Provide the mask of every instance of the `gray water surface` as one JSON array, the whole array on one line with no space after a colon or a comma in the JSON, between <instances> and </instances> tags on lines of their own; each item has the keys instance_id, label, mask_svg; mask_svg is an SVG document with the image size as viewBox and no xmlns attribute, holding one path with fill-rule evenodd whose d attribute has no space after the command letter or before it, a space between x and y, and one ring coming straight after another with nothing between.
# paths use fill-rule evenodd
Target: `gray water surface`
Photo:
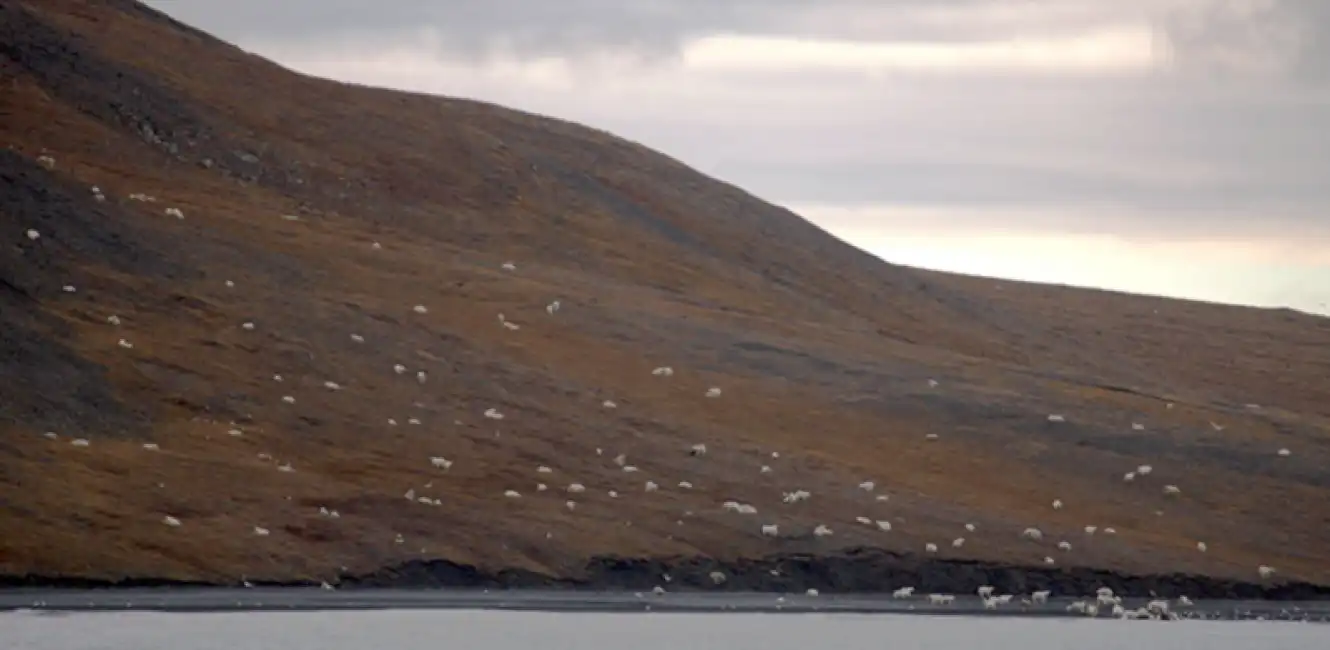
<instances>
[{"instance_id":1,"label":"gray water surface","mask_svg":"<svg viewBox=\"0 0 1330 650\"><path fill-rule=\"evenodd\" d=\"M819 595L730 592L668 591L663 593L618 591L435 589L365 589L327 590L316 588L130 588L102 589L0 589L0 611L23 609L70 611L130 611L149 610L175 612L353 610L382 609L490 609L516 611L579 612L774 613L876 613L1037 617L1084 617L1068 611L1068 605L1079 599L1053 596L1047 603L1029 604L1016 600L989 611L975 595L958 595L952 603L937 605L921 594L903 600L887 594L823 594ZM1303 602L1202 600L1187 604L1171 600L1172 611L1182 618L1201 619L1330 622L1330 601ZM1127 597L1122 603L1126 609L1142 608L1152 599ZM1110 608L1102 608L1098 616L1110 617Z\"/></svg>"},{"instance_id":2,"label":"gray water surface","mask_svg":"<svg viewBox=\"0 0 1330 650\"><path fill-rule=\"evenodd\" d=\"M0 614L0 644L7 650L440 650L455 648L467 650L679 650L797 650L882 649L1087 650L1307 650L1330 647L1330 626L1298 623L1198 621L1155 622L1095 619L935 616L822 613L791 615L755 613L712 614L678 613L517 612L449 609L445 610L396 610L184 613L132 612L61 613L24 610Z\"/></svg>"}]
</instances>

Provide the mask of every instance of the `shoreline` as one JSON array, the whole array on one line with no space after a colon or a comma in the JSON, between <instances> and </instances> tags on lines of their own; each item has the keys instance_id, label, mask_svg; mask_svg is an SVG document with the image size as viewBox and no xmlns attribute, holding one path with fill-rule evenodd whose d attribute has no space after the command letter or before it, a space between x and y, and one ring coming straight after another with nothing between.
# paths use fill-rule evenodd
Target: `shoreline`
<instances>
[{"instance_id":1,"label":"shoreline","mask_svg":"<svg viewBox=\"0 0 1330 650\"><path fill-rule=\"evenodd\" d=\"M672 593L802 594L811 588L827 594L889 594L898 587L913 586L916 594L941 593L972 596L980 585L992 585L997 593L1024 595L1039 590L1050 590L1055 597L1092 597L1098 588L1107 587L1123 598L1187 598L1210 601L1330 602L1330 585L1275 580L1265 584L1189 574L1128 575L1106 570L1077 567L1060 568L1028 567L962 560L933 560L871 548L856 548L833 554L782 554L725 561L707 557L624 558L613 556L593 556L576 576L556 576L520 569L491 570L446 560L412 560L359 575L345 574L330 583L340 591L370 592L384 590L486 589L586 593L649 592L658 586ZM241 580L181 580L153 577L110 579L64 576L0 574L0 593L17 590L213 590L244 587ZM251 586L264 589L293 589L319 587L322 582L307 580L275 581L253 580Z\"/></svg>"},{"instance_id":2,"label":"shoreline","mask_svg":"<svg viewBox=\"0 0 1330 650\"><path fill-rule=\"evenodd\" d=\"M561 614L831 614L1010 617L1025 618L1091 618L1084 611L1069 609L1076 598L1051 598L1047 603L1025 604L1015 602L987 610L977 596L958 596L954 603L932 604L925 595L900 600L884 594L807 594L665 592L605 592L533 590L425 589L326 590L319 588L270 587L266 588L235 588L80 590L57 590L38 588L0 590L0 613L57 615L70 613L148 612L155 613L264 613L356 612L419 610L475 610ZM1185 605L1176 604L1171 610L1179 619L1221 621L1255 620L1330 623L1330 602L1293 604L1270 601L1198 601ZM1148 599L1123 599L1126 609L1144 608ZM1107 607L1098 610L1095 619L1115 618Z\"/></svg>"}]
</instances>

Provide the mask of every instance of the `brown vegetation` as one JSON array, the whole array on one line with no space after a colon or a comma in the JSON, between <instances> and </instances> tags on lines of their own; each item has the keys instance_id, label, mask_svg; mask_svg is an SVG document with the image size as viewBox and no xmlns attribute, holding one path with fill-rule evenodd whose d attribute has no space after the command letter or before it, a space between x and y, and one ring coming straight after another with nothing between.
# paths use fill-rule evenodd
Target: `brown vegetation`
<instances>
[{"instance_id":1,"label":"brown vegetation","mask_svg":"<svg viewBox=\"0 0 1330 650\"><path fill-rule=\"evenodd\" d=\"M569 574L594 554L742 556L869 545L916 553L933 541L944 558L1101 567L1124 571L1183 571L1253 580L1259 563L1278 567L1281 576L1330 583L1330 320L1307 315L958 276L884 264L777 208L643 147L588 128L485 104L346 85L294 74L126 0L0 0L0 279L0 573L197 578L317 578L425 557ZM576 480L589 488L569 513L563 487ZM755 504L755 517L722 512L727 498ZM894 522L888 534L854 522L857 515ZM782 505L781 490L811 490L804 504ZM1143 462L1156 472L1129 484L1120 476ZM621 451L642 471L627 475L610 460ZM1042 545L1019 539L1027 525L1045 531ZM443 504L413 504L402 497L410 488ZM782 539L761 537L760 523L779 523ZM855 487L872 478L886 503ZM814 541L808 533L822 522L836 535ZM446 473L430 466L431 455L456 461ZM686 453L698 441L711 449L702 459ZM671 379L650 374L663 364L677 370ZM522 327L503 329L498 313Z\"/></svg>"}]
</instances>

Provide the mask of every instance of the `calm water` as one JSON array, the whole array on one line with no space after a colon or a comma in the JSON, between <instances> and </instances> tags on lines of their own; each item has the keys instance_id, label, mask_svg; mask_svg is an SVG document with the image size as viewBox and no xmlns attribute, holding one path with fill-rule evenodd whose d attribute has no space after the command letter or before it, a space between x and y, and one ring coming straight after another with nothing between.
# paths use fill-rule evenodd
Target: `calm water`
<instances>
[{"instance_id":1,"label":"calm water","mask_svg":"<svg viewBox=\"0 0 1330 650\"><path fill-rule=\"evenodd\" d=\"M1167 650L1305 650L1330 647L1330 626L1298 623L1179 621L1175 622L833 614L721 614L516 612L451 610L384 610L331 612L160 613L148 612L83 613L15 612L0 614L0 646L7 650L448 650L563 650L567 649L682 650L833 650L846 649L905 650L919 649L1048 650L1162 649Z\"/></svg>"}]
</instances>

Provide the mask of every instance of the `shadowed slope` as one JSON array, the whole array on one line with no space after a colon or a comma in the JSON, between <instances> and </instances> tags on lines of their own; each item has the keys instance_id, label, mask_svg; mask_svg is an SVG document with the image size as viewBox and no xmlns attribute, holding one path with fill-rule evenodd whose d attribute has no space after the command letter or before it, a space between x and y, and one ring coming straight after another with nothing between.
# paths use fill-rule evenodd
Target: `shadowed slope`
<instances>
[{"instance_id":1,"label":"shadowed slope","mask_svg":"<svg viewBox=\"0 0 1330 650\"><path fill-rule=\"evenodd\" d=\"M0 355L0 572L221 579L326 577L425 557L570 575L594 554L750 556L866 545L919 554L932 541L942 557L1160 572L1183 571L1254 580L1257 564L1275 565L1283 576L1330 583L1330 388L1330 329L1325 318L956 276L887 265L834 239L795 216L635 144L584 127L479 103L345 85L294 74L129 2L1 1L1 152ZM729 499L755 505L756 516L724 511ZM782 491L811 490L808 502L782 504ZM1121 475L1146 462L1156 470L1129 483ZM1045 531L1040 543L1019 538L1029 525ZM611 460L621 452L639 472L626 472ZM761 524L779 524L780 537L762 537ZM891 521L891 533L855 520ZM836 534L814 539L818 523Z\"/></svg>"}]
</instances>

